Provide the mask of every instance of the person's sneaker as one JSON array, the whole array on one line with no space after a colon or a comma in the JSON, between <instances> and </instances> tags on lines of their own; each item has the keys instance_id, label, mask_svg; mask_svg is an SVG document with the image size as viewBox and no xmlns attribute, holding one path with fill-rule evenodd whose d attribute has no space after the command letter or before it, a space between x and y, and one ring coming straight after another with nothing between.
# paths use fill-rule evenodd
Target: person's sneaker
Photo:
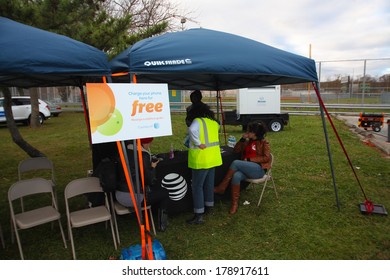
<instances>
[{"instance_id":1,"label":"person's sneaker","mask_svg":"<svg viewBox=\"0 0 390 280\"><path fill-rule=\"evenodd\" d=\"M189 224L202 224L204 223L203 214L195 214L193 218L186 221Z\"/></svg>"}]
</instances>

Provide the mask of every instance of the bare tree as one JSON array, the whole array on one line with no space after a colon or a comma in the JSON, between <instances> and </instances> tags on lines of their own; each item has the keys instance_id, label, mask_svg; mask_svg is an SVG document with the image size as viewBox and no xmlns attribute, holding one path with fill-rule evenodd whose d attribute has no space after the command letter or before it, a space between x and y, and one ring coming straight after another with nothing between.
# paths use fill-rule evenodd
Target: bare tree
<instances>
[{"instance_id":1,"label":"bare tree","mask_svg":"<svg viewBox=\"0 0 390 280\"><path fill-rule=\"evenodd\" d=\"M17 127L17 125L14 119L12 111L12 100L11 93L9 89L10 88L0 88L2 90L4 97L4 109L7 122L7 126L14 142L15 143L30 156L33 157L45 156L44 154L32 146L24 140L19 131Z\"/></svg>"},{"instance_id":2,"label":"bare tree","mask_svg":"<svg viewBox=\"0 0 390 280\"><path fill-rule=\"evenodd\" d=\"M40 120L39 119L40 115L39 108L38 93L38 89L36 88L31 88L30 91L31 110L31 114L29 122L30 127L33 128L40 128L41 126Z\"/></svg>"},{"instance_id":3,"label":"bare tree","mask_svg":"<svg viewBox=\"0 0 390 280\"><path fill-rule=\"evenodd\" d=\"M62 102L68 102L69 100L68 101L67 88L65 87L57 87L60 97Z\"/></svg>"},{"instance_id":4,"label":"bare tree","mask_svg":"<svg viewBox=\"0 0 390 280\"><path fill-rule=\"evenodd\" d=\"M164 22L168 23L167 30L173 31L182 30L182 20L183 18L189 21L196 22L192 17L193 11L184 11L179 4L175 4L168 0L112 0L109 5L109 9L112 14L116 16L122 17L128 14L132 14L132 23L128 31L130 33L141 33L153 26L158 25Z\"/></svg>"}]
</instances>

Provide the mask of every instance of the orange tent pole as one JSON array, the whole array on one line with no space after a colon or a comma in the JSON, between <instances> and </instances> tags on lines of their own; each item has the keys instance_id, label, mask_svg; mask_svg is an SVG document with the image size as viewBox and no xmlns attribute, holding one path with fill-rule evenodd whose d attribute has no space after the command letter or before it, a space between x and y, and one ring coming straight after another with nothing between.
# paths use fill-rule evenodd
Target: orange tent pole
<instances>
[{"instance_id":1,"label":"orange tent pole","mask_svg":"<svg viewBox=\"0 0 390 280\"><path fill-rule=\"evenodd\" d=\"M141 142L140 139L137 139L137 148L139 163L140 172L141 176L141 183L144 195L144 201L143 199L144 205L144 213L146 229L147 232L150 233L150 225L149 221L148 212L146 208L147 207L146 196L145 188L144 171ZM152 249L151 238L150 234L147 235L148 243L148 257L149 259L153 259L153 254Z\"/></svg>"},{"instance_id":2,"label":"orange tent pole","mask_svg":"<svg viewBox=\"0 0 390 280\"><path fill-rule=\"evenodd\" d=\"M145 229L143 225L141 225L142 251L142 258L145 259L146 252L148 254L148 258L149 260L153 260L154 259L153 254L152 244L150 232L150 226L149 221L148 212L146 208L147 207L146 198L145 188L144 171L143 161L142 156L142 152L141 143L140 139L137 139L137 148L139 165L141 177L141 183L143 191L144 197L144 214L145 218L146 230L148 232L147 237L147 243L148 247L146 249L145 238ZM132 77L132 81L133 83L137 83L137 79L135 74Z\"/></svg>"}]
</instances>

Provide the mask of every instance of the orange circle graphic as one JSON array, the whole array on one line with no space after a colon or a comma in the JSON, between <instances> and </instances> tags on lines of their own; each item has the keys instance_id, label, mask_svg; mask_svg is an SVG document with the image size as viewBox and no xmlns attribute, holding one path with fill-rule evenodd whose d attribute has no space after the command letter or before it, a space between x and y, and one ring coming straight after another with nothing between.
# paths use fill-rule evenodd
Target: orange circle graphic
<instances>
[{"instance_id":1,"label":"orange circle graphic","mask_svg":"<svg viewBox=\"0 0 390 280\"><path fill-rule=\"evenodd\" d=\"M90 121L93 126L98 126L102 124L108 120L115 109L115 100L114 95L110 87L106 84L102 83L103 84L88 84L87 90L87 94L89 111Z\"/></svg>"}]
</instances>

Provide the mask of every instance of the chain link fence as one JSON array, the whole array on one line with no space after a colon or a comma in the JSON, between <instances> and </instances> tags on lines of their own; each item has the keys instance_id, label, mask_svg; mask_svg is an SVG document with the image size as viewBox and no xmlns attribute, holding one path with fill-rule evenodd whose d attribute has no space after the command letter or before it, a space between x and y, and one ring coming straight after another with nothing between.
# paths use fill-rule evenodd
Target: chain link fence
<instances>
[{"instance_id":1,"label":"chain link fence","mask_svg":"<svg viewBox=\"0 0 390 280\"><path fill-rule=\"evenodd\" d=\"M349 104L390 104L390 58L382 58L378 59L335 60L331 61L316 61L318 75L320 83L319 85L322 98L326 103ZM29 95L31 90L37 90L39 98L54 103L66 105L69 104L81 104L80 88L75 87L50 87L46 88L28 89L11 88L12 95ZM318 99L310 83L304 84L294 84L282 85L281 90L281 103L318 103ZM237 90L230 90L228 91L221 91L221 95L224 100L228 102L235 102L235 98L237 94ZM215 102L216 92L203 91L204 99L207 102ZM182 91L180 102L189 102L189 95L191 91Z\"/></svg>"}]
</instances>

